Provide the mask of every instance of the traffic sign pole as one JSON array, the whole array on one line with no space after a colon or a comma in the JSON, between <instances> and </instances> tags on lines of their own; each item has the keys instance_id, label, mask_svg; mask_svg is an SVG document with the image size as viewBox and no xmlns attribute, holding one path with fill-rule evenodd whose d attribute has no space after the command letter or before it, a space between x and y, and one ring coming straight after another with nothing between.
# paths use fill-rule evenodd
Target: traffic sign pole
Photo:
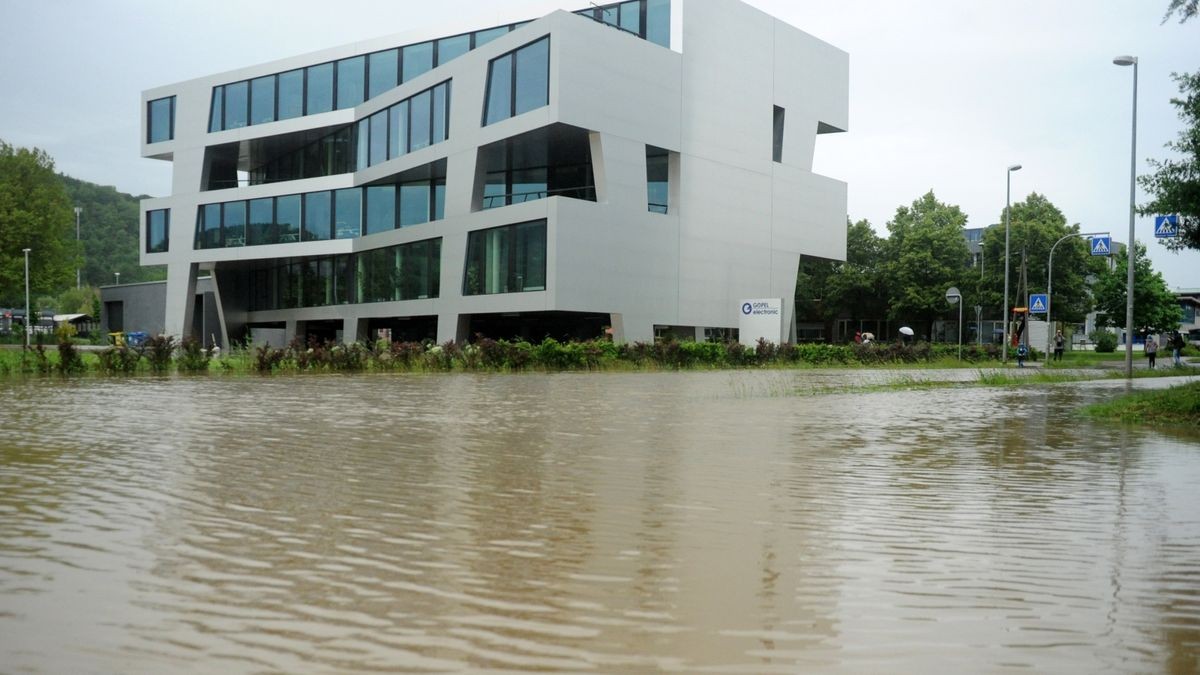
<instances>
[{"instance_id":1,"label":"traffic sign pole","mask_svg":"<svg viewBox=\"0 0 1200 675\"><path fill-rule=\"evenodd\" d=\"M1047 354L1050 353L1053 340L1053 334L1050 330L1052 316L1051 312L1052 306L1052 281L1053 259L1054 252L1058 245L1069 238L1076 237L1083 237L1104 238L1111 242L1108 232L1102 233L1074 233L1066 235L1055 242L1050 251L1048 265L1046 303L1046 318L1048 327L1047 334ZM1093 254L1095 254L1095 247L1093 244ZM1108 247L1111 252L1111 244Z\"/></svg>"}]
</instances>

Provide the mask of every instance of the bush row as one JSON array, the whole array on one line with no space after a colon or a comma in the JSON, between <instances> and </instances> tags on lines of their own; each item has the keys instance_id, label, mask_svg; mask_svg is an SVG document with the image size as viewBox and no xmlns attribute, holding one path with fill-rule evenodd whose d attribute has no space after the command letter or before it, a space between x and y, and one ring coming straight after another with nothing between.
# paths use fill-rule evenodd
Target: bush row
<instances>
[{"instance_id":1,"label":"bush row","mask_svg":"<svg viewBox=\"0 0 1200 675\"><path fill-rule=\"evenodd\" d=\"M549 338L539 342L497 340L480 336L472 343L387 342L343 344L331 342L293 342L282 348L263 346L235 350L219 359L192 337L177 343L171 336L157 336L136 347L111 347L98 354L90 369L105 375L128 375L144 370L154 373L206 373L214 362L223 370L268 373L276 372L507 371L541 370L550 371L622 369L746 368L751 367L915 364L957 358L958 347L949 345L877 343L867 345L789 344L776 345L762 340L752 348L736 343L660 341L617 344L604 340L559 342ZM89 368L68 339L59 339L57 361L39 344L16 366L21 372L72 375L86 373ZM1000 359L1000 347L968 345L963 347L963 359L972 362ZM0 362L0 371L13 368Z\"/></svg>"}]
</instances>

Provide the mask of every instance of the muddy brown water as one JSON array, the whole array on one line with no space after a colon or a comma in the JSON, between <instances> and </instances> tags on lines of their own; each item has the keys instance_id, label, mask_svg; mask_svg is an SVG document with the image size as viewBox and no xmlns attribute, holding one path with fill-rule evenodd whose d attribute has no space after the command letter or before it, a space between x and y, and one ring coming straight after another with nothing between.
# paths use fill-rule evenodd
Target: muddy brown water
<instances>
[{"instance_id":1,"label":"muddy brown water","mask_svg":"<svg viewBox=\"0 0 1200 675\"><path fill-rule=\"evenodd\" d=\"M1121 381L1010 388L969 388L807 394L853 383L939 376L928 372L819 371L156 379L4 382L0 391L0 672L539 672L916 673L952 672L1195 673L1200 664L1200 436L1089 423L1075 414L1079 406L1124 392ZM1172 383L1144 380L1138 389Z\"/></svg>"}]
</instances>

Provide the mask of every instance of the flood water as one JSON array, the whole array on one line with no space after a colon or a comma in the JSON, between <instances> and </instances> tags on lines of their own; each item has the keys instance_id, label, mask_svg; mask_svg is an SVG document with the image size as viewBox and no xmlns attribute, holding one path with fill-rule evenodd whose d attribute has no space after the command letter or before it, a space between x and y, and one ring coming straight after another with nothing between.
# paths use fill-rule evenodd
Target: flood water
<instances>
[{"instance_id":1,"label":"flood water","mask_svg":"<svg viewBox=\"0 0 1200 675\"><path fill-rule=\"evenodd\" d=\"M809 394L842 383L899 376L858 372L747 372L140 379L0 382L0 672L272 672L449 671L815 673L1196 673L1200 657L1200 436L1090 423L1074 415L1079 406L1123 393L1125 383ZM1135 388L1166 386L1164 380L1140 380Z\"/></svg>"}]
</instances>

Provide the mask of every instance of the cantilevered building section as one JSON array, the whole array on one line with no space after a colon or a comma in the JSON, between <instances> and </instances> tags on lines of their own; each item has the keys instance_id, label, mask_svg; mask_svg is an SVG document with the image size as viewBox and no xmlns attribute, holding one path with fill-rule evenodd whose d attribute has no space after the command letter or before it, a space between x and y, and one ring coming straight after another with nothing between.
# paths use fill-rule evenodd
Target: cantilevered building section
<instances>
[{"instance_id":1,"label":"cantilevered building section","mask_svg":"<svg viewBox=\"0 0 1200 675\"><path fill-rule=\"evenodd\" d=\"M496 337L594 337L610 326L617 340L651 340L658 330L700 337L737 327L741 299L784 297L785 325L791 325L799 256L845 258L846 184L811 173L816 137L848 127L848 54L736 0L634 0L451 34L408 34L341 47L154 89L143 93L143 156L173 162L172 195L142 202L142 264L168 265L165 330L182 337L192 331L198 276L213 276L219 330L206 329L218 342L243 341L260 328L288 337L467 340L479 333Z\"/></svg>"}]
</instances>

